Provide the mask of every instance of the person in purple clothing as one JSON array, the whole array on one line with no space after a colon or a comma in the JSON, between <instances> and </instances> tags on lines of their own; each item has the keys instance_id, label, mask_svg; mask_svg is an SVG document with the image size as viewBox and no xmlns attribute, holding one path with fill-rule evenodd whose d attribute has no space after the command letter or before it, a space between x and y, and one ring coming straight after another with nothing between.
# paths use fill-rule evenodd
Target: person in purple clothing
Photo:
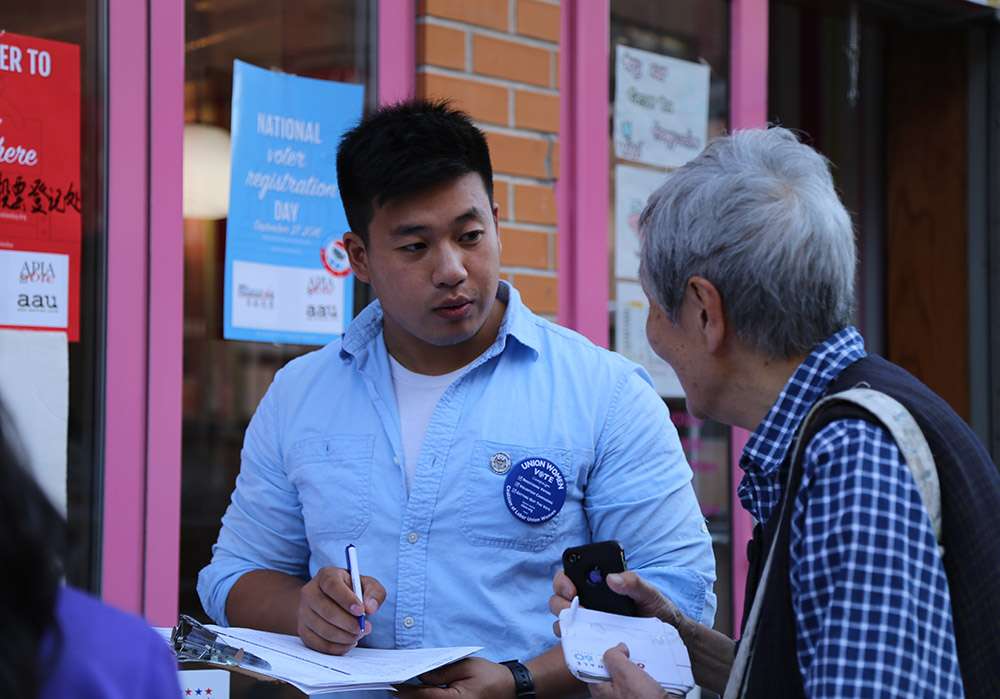
<instances>
[{"instance_id":1,"label":"person in purple clothing","mask_svg":"<svg viewBox=\"0 0 1000 699\"><path fill-rule=\"evenodd\" d=\"M0 405L0 529L4 534L0 539L0 627L0 697L7 699L117 698L178 699L180 692L175 661L165 642L141 619L109 607L84 593L62 583L64 561L66 554L65 522L24 467L6 411Z\"/></svg>"}]
</instances>

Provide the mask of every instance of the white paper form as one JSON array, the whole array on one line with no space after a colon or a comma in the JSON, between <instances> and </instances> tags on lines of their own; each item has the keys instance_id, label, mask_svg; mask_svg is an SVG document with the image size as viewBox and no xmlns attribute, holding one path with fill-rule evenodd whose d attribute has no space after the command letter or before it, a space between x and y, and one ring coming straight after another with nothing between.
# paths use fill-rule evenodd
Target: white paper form
<instances>
[{"instance_id":1,"label":"white paper form","mask_svg":"<svg viewBox=\"0 0 1000 699\"><path fill-rule=\"evenodd\" d=\"M385 689L442 666L469 656L478 651L482 647L462 647L394 650L388 649L355 648L343 656L327 655L307 648L298 637L249 629L206 626L228 644L244 648L270 663L272 669L265 673L294 685L306 694L339 691L355 691L361 689Z\"/></svg>"},{"instance_id":2,"label":"white paper form","mask_svg":"<svg viewBox=\"0 0 1000 699\"><path fill-rule=\"evenodd\" d=\"M667 691L685 693L694 687L694 681L688 652L675 628L655 618L626 617L579 607L578 599L574 599L571 607L562 611L559 616L564 656L567 666L573 675L584 682L593 683L608 681L609 675L603 663L604 652L622 642L628 647L630 660L644 670Z\"/></svg>"}]
</instances>

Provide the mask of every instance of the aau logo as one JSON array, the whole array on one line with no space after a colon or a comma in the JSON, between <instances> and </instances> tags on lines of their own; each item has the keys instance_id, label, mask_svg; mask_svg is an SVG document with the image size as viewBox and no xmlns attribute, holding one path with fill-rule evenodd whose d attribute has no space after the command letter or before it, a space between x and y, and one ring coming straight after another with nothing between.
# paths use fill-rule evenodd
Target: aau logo
<instances>
[{"instance_id":1,"label":"aau logo","mask_svg":"<svg viewBox=\"0 0 1000 699\"><path fill-rule=\"evenodd\" d=\"M51 284L56 282L56 276L53 264L51 262L39 261L25 261L23 264L19 274L19 280L21 284L36 283L40 283Z\"/></svg>"},{"instance_id":2,"label":"aau logo","mask_svg":"<svg viewBox=\"0 0 1000 699\"><path fill-rule=\"evenodd\" d=\"M18 311L42 312L51 313L59 312L58 296L47 294L19 294L17 298L17 305Z\"/></svg>"}]
</instances>

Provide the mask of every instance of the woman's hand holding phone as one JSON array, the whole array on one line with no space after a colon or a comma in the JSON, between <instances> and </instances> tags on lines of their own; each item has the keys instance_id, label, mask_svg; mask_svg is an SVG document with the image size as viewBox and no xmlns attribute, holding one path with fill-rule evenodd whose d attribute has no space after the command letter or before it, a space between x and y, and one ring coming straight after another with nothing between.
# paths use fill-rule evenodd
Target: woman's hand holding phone
<instances>
[{"instance_id":1,"label":"woman's hand holding phone","mask_svg":"<svg viewBox=\"0 0 1000 699\"><path fill-rule=\"evenodd\" d=\"M638 615L655 617L677 629L690 655L694 677L697 684L719 694L724 692L735 654L735 642L726 636L686 616L674 603L632 571L607 575L606 584L613 592L627 596L634 601ZM553 594L549 602L550 611L558 617L559 612L571 605L572 600L577 594L576 587L566 574L559 571L553 581ZM558 618L552 627L556 636L560 636ZM611 691L616 688L602 686L603 692ZM614 694L602 694L608 697L618 696Z\"/></svg>"},{"instance_id":2,"label":"woman's hand holding phone","mask_svg":"<svg viewBox=\"0 0 1000 699\"><path fill-rule=\"evenodd\" d=\"M605 579L607 585L612 592L628 597L634 602L636 610L635 616L655 617L681 631L686 618L677 606L633 571L609 574ZM573 581L561 570L556 575L553 581L553 594L549 602L550 611L557 617L562 610L570 606L573 598L577 596L577 590ZM556 636L560 636L558 617L552 626Z\"/></svg>"}]
</instances>

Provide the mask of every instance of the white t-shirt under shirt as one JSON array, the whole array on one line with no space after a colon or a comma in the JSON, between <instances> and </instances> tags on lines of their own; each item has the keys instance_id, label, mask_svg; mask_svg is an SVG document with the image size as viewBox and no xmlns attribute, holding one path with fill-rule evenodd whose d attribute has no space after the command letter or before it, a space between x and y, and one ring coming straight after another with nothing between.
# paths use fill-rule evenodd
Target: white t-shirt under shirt
<instances>
[{"instance_id":1,"label":"white t-shirt under shirt","mask_svg":"<svg viewBox=\"0 0 1000 699\"><path fill-rule=\"evenodd\" d=\"M446 374L433 376L416 373L407 369L390 355L390 366L401 426L406 490L409 494L426 430L437 404L445 391L465 368L465 366Z\"/></svg>"}]
</instances>

